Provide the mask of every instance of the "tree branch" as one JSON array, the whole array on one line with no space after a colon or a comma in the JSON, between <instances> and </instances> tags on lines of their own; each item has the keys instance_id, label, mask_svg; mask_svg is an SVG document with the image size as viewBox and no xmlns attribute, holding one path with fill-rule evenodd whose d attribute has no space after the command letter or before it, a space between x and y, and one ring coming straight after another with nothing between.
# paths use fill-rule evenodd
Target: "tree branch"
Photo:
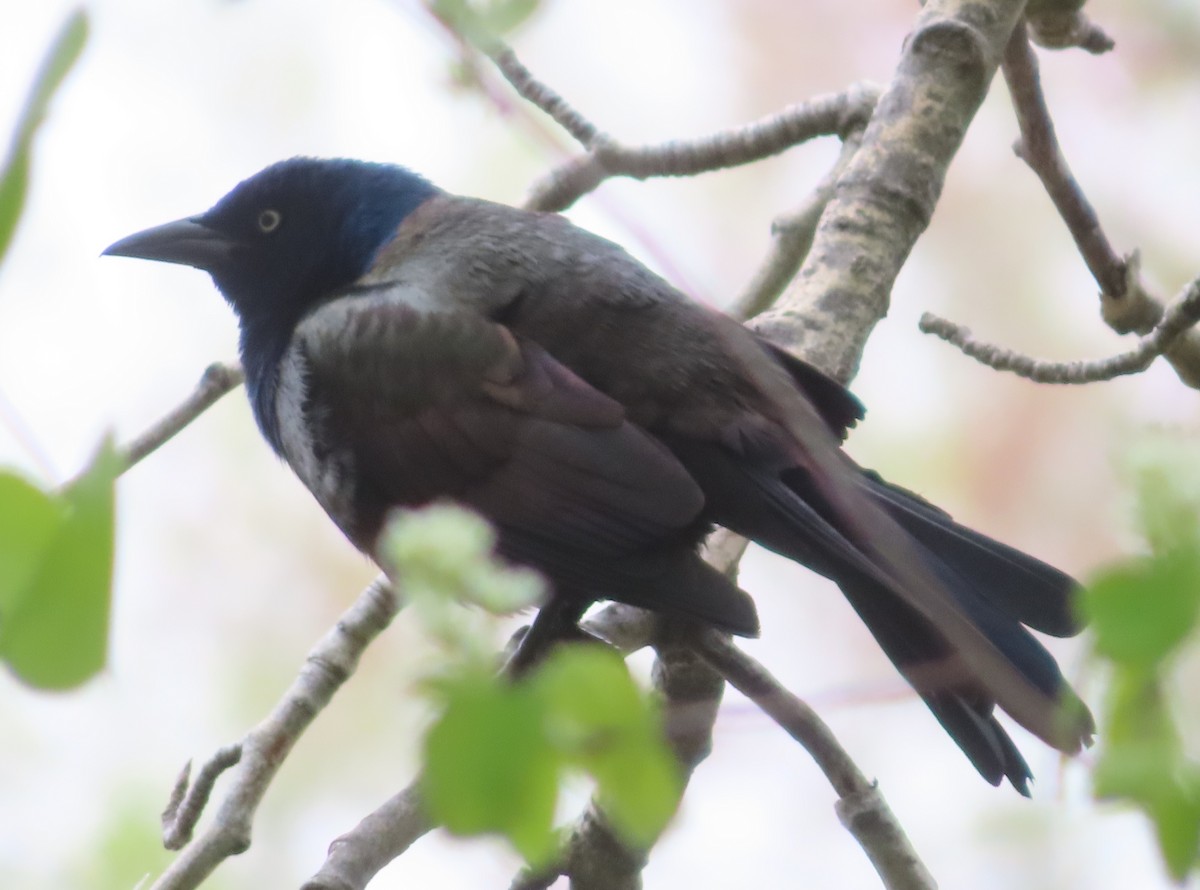
<instances>
[{"instance_id":1,"label":"tree branch","mask_svg":"<svg viewBox=\"0 0 1200 890\"><path fill-rule=\"evenodd\" d=\"M843 135L842 149L837 160L802 205L787 215L777 218L771 225L772 243L770 251L747 286L735 300L729 314L742 321L753 318L773 307L786 288L791 283L811 249L820 218L833 195L838 180L861 145L862 130L853 130Z\"/></svg>"},{"instance_id":2,"label":"tree branch","mask_svg":"<svg viewBox=\"0 0 1200 890\"><path fill-rule=\"evenodd\" d=\"M967 328L928 312L921 318L920 329L953 344L969 356L997 370L1009 371L1038 382L1079 385L1143 371L1159 354L1165 357L1185 384L1200 389L1200 332L1190 329L1196 321L1194 282L1168 308L1143 285L1137 251L1123 259L1118 257L1102 227L1097 214L1072 173L1060 147L1042 89L1036 56L1030 45L1023 25L1017 26L1008 42L1002 66L1022 135L1014 149L1039 178L1073 238L1080 253L1099 286L1102 318L1118 334L1137 332L1145 335L1133 350L1099 361L1061 363L1036 359L997 345L975 340Z\"/></svg>"},{"instance_id":3,"label":"tree branch","mask_svg":"<svg viewBox=\"0 0 1200 890\"><path fill-rule=\"evenodd\" d=\"M409 848L416 840L436 827L421 807L420 787L422 780L418 774L408 785L331 844L326 860L316 874L304 884L302 890L363 890L379 871ZM653 635L656 618L652 613L614 602L580 623L583 629L627 654L649 644ZM536 886L536 880L553 871L549 869L537 875L524 875L517 880L530 880L529 887ZM560 868L551 877L556 877L564 870Z\"/></svg>"},{"instance_id":4,"label":"tree branch","mask_svg":"<svg viewBox=\"0 0 1200 890\"><path fill-rule=\"evenodd\" d=\"M1083 0L1030 0L1026 12L1027 18L1033 38L1039 45L1049 49L1081 48L1092 54L1100 54L1113 50L1116 42L1101 28L1090 20L1082 11Z\"/></svg>"},{"instance_id":5,"label":"tree branch","mask_svg":"<svg viewBox=\"0 0 1200 890\"><path fill-rule=\"evenodd\" d=\"M205 370L195 390L177 407L122 449L124 469L128 470L171 439L225 395L242 383L244 376L240 367L235 364L214 363Z\"/></svg>"},{"instance_id":6,"label":"tree branch","mask_svg":"<svg viewBox=\"0 0 1200 890\"><path fill-rule=\"evenodd\" d=\"M753 328L845 382L854 377L869 334L886 313L893 283L916 241L927 226L942 189L946 171L982 101L1024 4L1019 0L978 3L967 0L931 0L922 8L892 79L879 100L862 137L862 146L852 157L820 219L812 247L799 274L774 310L757 318Z\"/></svg>"},{"instance_id":7,"label":"tree branch","mask_svg":"<svg viewBox=\"0 0 1200 890\"><path fill-rule=\"evenodd\" d=\"M1024 24L1020 24L1014 31L1006 49L1002 67L1022 135L1013 150L1038 176L1071 234L1088 267L1103 293L1119 299L1126 291L1126 266L1113 248L1102 228L1095 210L1082 191L1060 149L1055 130L1041 86L1037 58L1027 38Z\"/></svg>"},{"instance_id":8,"label":"tree branch","mask_svg":"<svg viewBox=\"0 0 1200 890\"><path fill-rule=\"evenodd\" d=\"M750 163L779 153L816 136L846 134L861 127L874 105L879 91L873 85L857 84L841 93L823 96L791 106L758 121L695 140L674 140L653 146L624 146L609 136L546 85L538 80L517 58L511 47L500 45L490 57L517 92L556 121L588 152L568 161L535 182L524 205L529 210L562 211L610 177L621 176L639 179L669 176L689 176Z\"/></svg>"},{"instance_id":9,"label":"tree branch","mask_svg":"<svg viewBox=\"0 0 1200 890\"><path fill-rule=\"evenodd\" d=\"M1017 375L1040 383L1063 384L1083 384L1108 380L1143 371L1159 356L1170 350L1179 337L1200 319L1200 278L1192 281L1175 299L1149 334L1141 338L1134 349L1102 360L1059 363L1032 358L996 345L974 339L969 329L927 312L922 316L919 325L921 331L936 336L960 349L964 354L997 371L1009 371Z\"/></svg>"},{"instance_id":10,"label":"tree branch","mask_svg":"<svg viewBox=\"0 0 1200 890\"><path fill-rule=\"evenodd\" d=\"M312 648L298 677L268 717L239 743L240 758L232 756L230 747L221 750L201 772L199 792L188 792L186 775L181 776L165 815L164 840L171 846L190 838L212 785L220 772L237 763L234 785L225 796L208 830L186 844L177 858L152 886L151 890L188 890L199 886L224 859L244 851L250 844L253 817L262 799L291 748L340 687L354 673L363 650L390 622L401 607L389 583L381 577L367 587L328 633Z\"/></svg>"},{"instance_id":11,"label":"tree branch","mask_svg":"<svg viewBox=\"0 0 1200 890\"><path fill-rule=\"evenodd\" d=\"M362 890L379 871L409 848L416 841L435 827L424 810L420 793L420 777L363 819L353 829L332 842L325 861L317 873L302 886L301 890Z\"/></svg>"},{"instance_id":12,"label":"tree branch","mask_svg":"<svg viewBox=\"0 0 1200 890\"><path fill-rule=\"evenodd\" d=\"M808 751L824 773L839 796L837 807L838 817L866 852L886 888L892 890L929 890L937 885L917 856L902 828L888 807L876 783L868 781L817 714L804 702L786 689L760 664L733 645L728 636L710 627L696 632L692 641L696 651L732 685L753 701Z\"/></svg>"}]
</instances>

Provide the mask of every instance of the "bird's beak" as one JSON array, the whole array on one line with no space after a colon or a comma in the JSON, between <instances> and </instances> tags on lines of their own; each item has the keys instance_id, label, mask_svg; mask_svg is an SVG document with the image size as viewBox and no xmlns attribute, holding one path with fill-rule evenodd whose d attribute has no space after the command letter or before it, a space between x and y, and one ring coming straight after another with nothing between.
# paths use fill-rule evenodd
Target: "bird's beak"
<instances>
[{"instance_id":1,"label":"bird's beak","mask_svg":"<svg viewBox=\"0 0 1200 890\"><path fill-rule=\"evenodd\" d=\"M185 218L138 232L115 242L104 250L102 255L120 256L187 265L210 272L224 265L238 245L233 239L199 222L197 218Z\"/></svg>"}]
</instances>

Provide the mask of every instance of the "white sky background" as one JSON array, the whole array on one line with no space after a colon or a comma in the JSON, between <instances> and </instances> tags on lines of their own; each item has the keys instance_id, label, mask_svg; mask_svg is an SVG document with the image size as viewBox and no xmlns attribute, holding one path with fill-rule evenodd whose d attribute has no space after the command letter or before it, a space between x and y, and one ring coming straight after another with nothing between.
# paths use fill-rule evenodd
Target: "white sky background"
<instances>
[{"instance_id":1,"label":"white sky background","mask_svg":"<svg viewBox=\"0 0 1200 890\"><path fill-rule=\"evenodd\" d=\"M104 246L133 231L205 209L243 177L290 154L342 155L405 163L449 189L513 203L556 158L515 113L506 117L486 98L448 87L453 48L413 2L290 0L116 0L92 5L93 37L36 144L29 208L0 277L0 393L32 432L52 474L0 422L0 462L55 481L77 471L106 429L127 440L184 397L209 361L234 357L237 327L207 278L189 269L98 257ZM67 696L35 695L0 673L0 886L28 888L127 887L163 862L151 855L158 814L178 766L242 735L281 693L308 648L372 574L259 439L242 396L234 394L122 481L111 665L102 678ZM957 159L933 224L898 283L892 313L872 340L856 387L871 413L851 444L858 458L940 502L974 525L1082 574L1135 546L1116 467L1123 447L1147 423L1198 431L1195 396L1159 367L1141 379L1079 390L1041 388L978 368L914 329L921 310L949 313L983 335L1050 358L1096 357L1127 348L1096 319L1094 288L1035 180L1008 151L1016 129L999 82ZM761 604L765 637L747 647L828 718L867 773L875 776L935 876L947 887L1167 887L1140 819L1091 805L1084 778L1026 735L1018 738L1038 778L1034 803L983 784L915 697L907 693L833 588L772 558L752 558L742 578ZM707 134L859 79L886 80L917 5L886 0L823 2L624 0L588 4L551 0L515 45L533 70L619 138L634 142ZM1150 274L1169 295L1200 268L1200 21L1190 2L1095 2L1092 14L1117 36L1119 53L1096 60L1078 53L1042 57L1047 89L1067 154L1121 251L1140 245ZM878 886L864 856L837 824L828 787L809 759L766 718L731 694L718 727L715 755L699 769L679 819L646 871L648 887ZM260 815L252 850L222 868L213 887L296 886L318 866L327 842L410 778L423 712L407 697L422 652L402 618L366 659L361 673L298 748ZM607 184L571 216L628 246L699 298L722 304L739 291L767 247L770 220L799 202L836 153L827 140L750 169L684 181ZM505 887L517 864L499 843L425 838L371 886ZM0 10L0 132L7 132L45 45L70 5L49 0ZM1072 669L1079 648L1058 647Z\"/></svg>"}]
</instances>

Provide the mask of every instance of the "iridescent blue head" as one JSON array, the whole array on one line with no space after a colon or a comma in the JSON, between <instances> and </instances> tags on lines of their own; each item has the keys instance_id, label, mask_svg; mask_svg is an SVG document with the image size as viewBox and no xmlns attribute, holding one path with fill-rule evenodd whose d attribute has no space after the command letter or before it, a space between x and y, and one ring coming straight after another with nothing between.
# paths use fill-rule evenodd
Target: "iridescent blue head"
<instances>
[{"instance_id":1,"label":"iridescent blue head","mask_svg":"<svg viewBox=\"0 0 1200 890\"><path fill-rule=\"evenodd\" d=\"M103 253L189 265L207 271L239 317L242 330L241 351L251 397L261 424L277 365L298 322L307 311L367 272L380 248L389 241L402 221L417 207L440 191L425 179L403 167L341 159L292 158L272 165L239 184L207 212L134 234L111 245Z\"/></svg>"},{"instance_id":2,"label":"iridescent blue head","mask_svg":"<svg viewBox=\"0 0 1200 890\"><path fill-rule=\"evenodd\" d=\"M270 166L239 184L206 213L134 234L110 246L104 253L192 265L208 272L244 323L267 320L293 324L309 307L362 275L405 217L438 190L425 179L403 167L341 159L293 158Z\"/></svg>"}]
</instances>

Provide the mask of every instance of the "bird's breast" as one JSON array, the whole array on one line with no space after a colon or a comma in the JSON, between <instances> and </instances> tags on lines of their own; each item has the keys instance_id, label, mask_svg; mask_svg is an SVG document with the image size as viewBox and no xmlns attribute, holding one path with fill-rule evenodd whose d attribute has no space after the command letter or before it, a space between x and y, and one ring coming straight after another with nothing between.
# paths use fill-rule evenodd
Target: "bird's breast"
<instances>
[{"instance_id":1,"label":"bird's breast","mask_svg":"<svg viewBox=\"0 0 1200 890\"><path fill-rule=\"evenodd\" d=\"M325 440L322 419L323 408L310 397L308 380L309 368L303 340L295 339L289 346L280 364L275 404L282 455L301 481L311 492L318 502L352 540L356 540L353 517L355 492L352 454Z\"/></svg>"}]
</instances>

